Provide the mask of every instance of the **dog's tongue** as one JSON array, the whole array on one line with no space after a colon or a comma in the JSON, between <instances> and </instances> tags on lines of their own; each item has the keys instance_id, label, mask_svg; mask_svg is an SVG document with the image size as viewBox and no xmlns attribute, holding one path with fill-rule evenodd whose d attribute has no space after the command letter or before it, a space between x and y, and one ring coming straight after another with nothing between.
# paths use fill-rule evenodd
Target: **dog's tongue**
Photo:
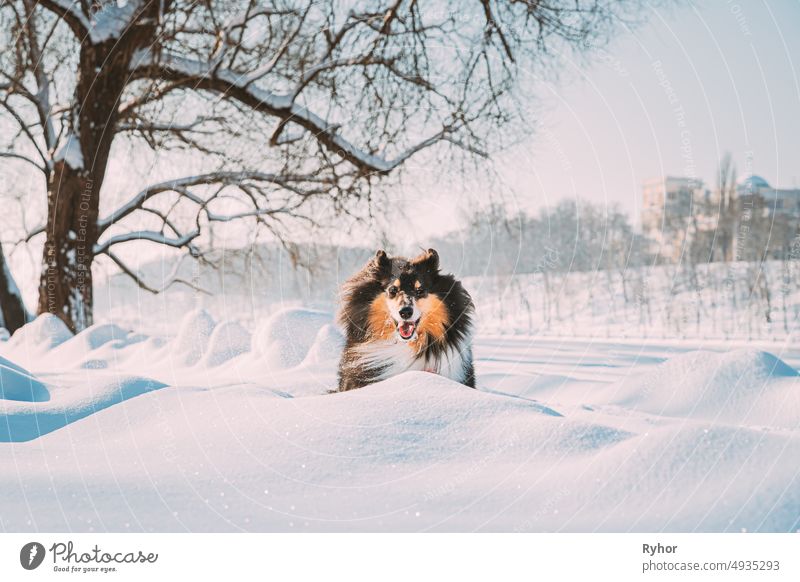
<instances>
[{"instance_id":1,"label":"dog's tongue","mask_svg":"<svg viewBox=\"0 0 800 582\"><path fill-rule=\"evenodd\" d=\"M399 330L400 335L404 339L409 339L413 335L415 327L413 323L408 322L400 323Z\"/></svg>"}]
</instances>

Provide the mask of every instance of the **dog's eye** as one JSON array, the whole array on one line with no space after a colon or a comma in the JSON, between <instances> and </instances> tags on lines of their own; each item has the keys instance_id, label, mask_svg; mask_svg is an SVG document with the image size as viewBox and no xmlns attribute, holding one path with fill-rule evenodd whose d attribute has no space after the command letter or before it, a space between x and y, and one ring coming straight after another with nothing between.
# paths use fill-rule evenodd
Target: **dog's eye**
<instances>
[{"instance_id":1,"label":"dog's eye","mask_svg":"<svg viewBox=\"0 0 800 582\"><path fill-rule=\"evenodd\" d=\"M425 296L426 292L424 289L420 288L417 288L415 294L417 298L421 298Z\"/></svg>"},{"instance_id":2,"label":"dog's eye","mask_svg":"<svg viewBox=\"0 0 800 582\"><path fill-rule=\"evenodd\" d=\"M392 286L387 289L387 292L390 298L394 298L397 295L398 291L397 287L393 286Z\"/></svg>"}]
</instances>

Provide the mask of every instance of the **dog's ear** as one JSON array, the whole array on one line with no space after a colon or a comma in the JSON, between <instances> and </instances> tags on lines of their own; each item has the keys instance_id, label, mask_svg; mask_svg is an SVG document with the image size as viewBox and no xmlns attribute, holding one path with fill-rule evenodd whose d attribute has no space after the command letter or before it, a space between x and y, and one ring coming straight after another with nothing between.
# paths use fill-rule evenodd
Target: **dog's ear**
<instances>
[{"instance_id":1,"label":"dog's ear","mask_svg":"<svg viewBox=\"0 0 800 582\"><path fill-rule=\"evenodd\" d=\"M412 261L414 265L419 267L432 273L438 273L439 269L439 256L436 250L430 248Z\"/></svg>"},{"instance_id":2,"label":"dog's ear","mask_svg":"<svg viewBox=\"0 0 800 582\"><path fill-rule=\"evenodd\" d=\"M377 251L374 257L370 260L370 265L373 269L379 273L389 270L391 267L391 261L383 249Z\"/></svg>"}]
</instances>

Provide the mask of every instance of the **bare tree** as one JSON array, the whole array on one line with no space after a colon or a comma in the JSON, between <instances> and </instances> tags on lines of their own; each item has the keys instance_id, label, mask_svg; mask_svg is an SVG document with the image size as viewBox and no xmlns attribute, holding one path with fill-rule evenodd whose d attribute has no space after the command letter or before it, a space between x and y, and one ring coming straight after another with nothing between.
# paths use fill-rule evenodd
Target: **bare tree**
<instances>
[{"instance_id":1,"label":"bare tree","mask_svg":"<svg viewBox=\"0 0 800 582\"><path fill-rule=\"evenodd\" d=\"M519 68L539 68L551 61L552 48L596 46L604 41L621 15L632 13L629 3L600 0L517 2L510 0L434 3L398 0L345 3L313 0L243 1L204 0L0 0L0 104L4 121L17 129L0 147L3 156L40 174L47 193L47 222L30 234L46 236L37 311L55 313L74 331L92 324L92 266L96 257L106 255L147 290L157 291L124 262L117 249L133 241L147 241L203 256L202 238L210 224L246 219L285 239L288 219L313 221L325 202L340 213L369 200L377 179L397 172L413 155L439 144L479 156L499 144L493 137L518 126L513 92ZM112 144L123 138L163 153L183 148L202 158L207 172L143 187L121 206L100 216ZM130 216L145 217L155 225L144 230L128 227Z\"/></svg>"},{"instance_id":2,"label":"bare tree","mask_svg":"<svg viewBox=\"0 0 800 582\"><path fill-rule=\"evenodd\" d=\"M734 232L736 225L736 211L737 205L736 178L737 172L730 153L725 153L719 164L717 180L718 202L718 226L716 234L717 242L712 250L713 260L722 261L731 261L733 257L733 248Z\"/></svg>"}]
</instances>

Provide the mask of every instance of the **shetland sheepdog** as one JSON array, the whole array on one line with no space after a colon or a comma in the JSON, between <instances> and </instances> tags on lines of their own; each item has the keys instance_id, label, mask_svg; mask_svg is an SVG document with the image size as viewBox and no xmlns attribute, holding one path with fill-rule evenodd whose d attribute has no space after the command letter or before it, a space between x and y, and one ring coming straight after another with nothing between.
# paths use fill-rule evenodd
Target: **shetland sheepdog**
<instances>
[{"instance_id":1,"label":"shetland sheepdog","mask_svg":"<svg viewBox=\"0 0 800 582\"><path fill-rule=\"evenodd\" d=\"M433 372L474 388L475 380L471 346L474 306L470 296L453 275L440 273L438 253L430 249L416 258L390 257L382 249L355 275L343 285L339 320L346 333L346 342L339 366L339 392L359 388L409 370Z\"/></svg>"}]
</instances>

